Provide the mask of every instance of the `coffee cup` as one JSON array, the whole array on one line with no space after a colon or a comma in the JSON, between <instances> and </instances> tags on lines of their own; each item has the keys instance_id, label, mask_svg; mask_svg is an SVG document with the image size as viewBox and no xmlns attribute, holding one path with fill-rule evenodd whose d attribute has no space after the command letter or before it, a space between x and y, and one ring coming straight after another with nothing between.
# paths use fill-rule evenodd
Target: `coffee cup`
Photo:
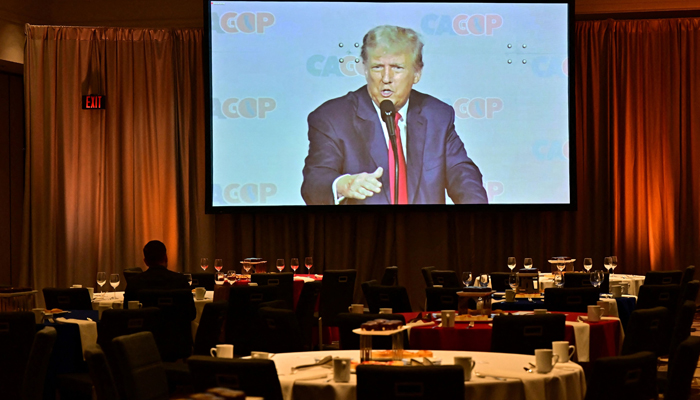
<instances>
[{"instance_id":1,"label":"coffee cup","mask_svg":"<svg viewBox=\"0 0 700 400\"><path fill-rule=\"evenodd\" d=\"M552 349L536 349L535 352L536 364L536 368L538 373L547 373L551 371L554 365L558 362L559 356L555 354Z\"/></svg>"},{"instance_id":2,"label":"coffee cup","mask_svg":"<svg viewBox=\"0 0 700 400\"><path fill-rule=\"evenodd\" d=\"M348 307L348 312L351 313L358 314L362 314L364 311L364 305L362 304L353 304Z\"/></svg>"},{"instance_id":3,"label":"coffee cup","mask_svg":"<svg viewBox=\"0 0 700 400\"><path fill-rule=\"evenodd\" d=\"M456 326L455 325L455 319L456 311L454 310L442 310L441 313L442 327L447 328Z\"/></svg>"},{"instance_id":4,"label":"coffee cup","mask_svg":"<svg viewBox=\"0 0 700 400\"><path fill-rule=\"evenodd\" d=\"M32 310L34 314L35 318L35 322L36 324L40 324L43 323L44 313L45 309L43 308L33 308Z\"/></svg>"},{"instance_id":5,"label":"coffee cup","mask_svg":"<svg viewBox=\"0 0 700 400\"><path fill-rule=\"evenodd\" d=\"M627 282L620 282L621 290L622 295L626 295L629 294L629 283Z\"/></svg>"},{"instance_id":6,"label":"coffee cup","mask_svg":"<svg viewBox=\"0 0 700 400\"><path fill-rule=\"evenodd\" d=\"M229 359L233 358L233 350L234 346L230 344L220 344L213 348L210 349L210 356L218 358L229 358Z\"/></svg>"},{"instance_id":7,"label":"coffee cup","mask_svg":"<svg viewBox=\"0 0 700 400\"><path fill-rule=\"evenodd\" d=\"M350 378L351 366L351 358L333 358L333 378L335 382L349 382Z\"/></svg>"},{"instance_id":8,"label":"coffee cup","mask_svg":"<svg viewBox=\"0 0 700 400\"><path fill-rule=\"evenodd\" d=\"M600 306L596 305L589 305L587 309L588 310L588 314L587 314L589 323L590 322L599 322L600 320L602 311Z\"/></svg>"},{"instance_id":9,"label":"coffee cup","mask_svg":"<svg viewBox=\"0 0 700 400\"><path fill-rule=\"evenodd\" d=\"M597 302L597 305L601 307L601 316L606 316L610 315L610 303L604 300L602 300Z\"/></svg>"},{"instance_id":10,"label":"coffee cup","mask_svg":"<svg viewBox=\"0 0 700 400\"><path fill-rule=\"evenodd\" d=\"M515 290L511 289L507 289L505 292L505 301L508 302L514 302L515 300Z\"/></svg>"},{"instance_id":11,"label":"coffee cup","mask_svg":"<svg viewBox=\"0 0 700 400\"><path fill-rule=\"evenodd\" d=\"M547 309L535 309L533 313L535 314L533 315L546 315L547 313Z\"/></svg>"},{"instance_id":12,"label":"coffee cup","mask_svg":"<svg viewBox=\"0 0 700 400\"><path fill-rule=\"evenodd\" d=\"M92 300L94 297L94 288L92 287L87 287L89 294L90 299Z\"/></svg>"},{"instance_id":13,"label":"coffee cup","mask_svg":"<svg viewBox=\"0 0 700 400\"><path fill-rule=\"evenodd\" d=\"M553 341L552 344L554 354L558 356L558 362L563 363L567 363L575 352L575 346L570 345L568 341Z\"/></svg>"},{"instance_id":14,"label":"coffee cup","mask_svg":"<svg viewBox=\"0 0 700 400\"><path fill-rule=\"evenodd\" d=\"M100 302L98 306L98 318L101 319L103 311L107 310L112 308L112 303L110 302L106 302L102 301L104 302Z\"/></svg>"},{"instance_id":15,"label":"coffee cup","mask_svg":"<svg viewBox=\"0 0 700 400\"><path fill-rule=\"evenodd\" d=\"M464 371L464 381L470 381L472 372L475 366L475 361L470 357L454 357L454 365L458 365L463 367Z\"/></svg>"},{"instance_id":16,"label":"coffee cup","mask_svg":"<svg viewBox=\"0 0 700 400\"><path fill-rule=\"evenodd\" d=\"M391 308L380 308L379 310L379 314L391 314L393 313L393 309Z\"/></svg>"},{"instance_id":17,"label":"coffee cup","mask_svg":"<svg viewBox=\"0 0 700 400\"><path fill-rule=\"evenodd\" d=\"M613 285L609 287L614 298L618 298L622 296L622 287L619 285Z\"/></svg>"},{"instance_id":18,"label":"coffee cup","mask_svg":"<svg viewBox=\"0 0 700 400\"><path fill-rule=\"evenodd\" d=\"M115 309L123 309L123 302L118 302L116 301L112 303L112 308Z\"/></svg>"},{"instance_id":19,"label":"coffee cup","mask_svg":"<svg viewBox=\"0 0 700 400\"><path fill-rule=\"evenodd\" d=\"M198 300L202 300L205 298L206 292L206 288L202 287L196 287L195 290L195 298Z\"/></svg>"},{"instance_id":20,"label":"coffee cup","mask_svg":"<svg viewBox=\"0 0 700 400\"><path fill-rule=\"evenodd\" d=\"M269 359L270 357L270 353L266 352L256 351L252 351L251 354L251 358L256 359Z\"/></svg>"},{"instance_id":21,"label":"coffee cup","mask_svg":"<svg viewBox=\"0 0 700 400\"><path fill-rule=\"evenodd\" d=\"M128 309L138 309L142 308L143 304L138 301L128 301L127 305Z\"/></svg>"}]
</instances>

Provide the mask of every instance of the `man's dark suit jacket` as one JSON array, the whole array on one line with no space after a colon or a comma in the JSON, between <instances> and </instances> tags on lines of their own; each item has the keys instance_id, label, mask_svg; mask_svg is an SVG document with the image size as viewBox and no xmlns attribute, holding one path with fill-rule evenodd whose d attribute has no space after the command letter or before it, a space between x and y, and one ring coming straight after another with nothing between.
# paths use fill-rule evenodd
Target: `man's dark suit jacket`
<instances>
[{"instance_id":1,"label":"man's dark suit jacket","mask_svg":"<svg viewBox=\"0 0 700 400\"><path fill-rule=\"evenodd\" d=\"M151 266L145 271L130 278L125 289L124 300L124 307L126 308L128 301L138 300L138 292L142 290L161 290L184 289L191 289L188 280L183 274L169 270L163 266ZM186 312L191 315L194 320L196 313L193 300L191 307Z\"/></svg>"},{"instance_id":2,"label":"man's dark suit jacket","mask_svg":"<svg viewBox=\"0 0 700 400\"><path fill-rule=\"evenodd\" d=\"M391 204L388 164L388 150L380 119L365 86L344 96L326 102L308 116L310 146L303 171L302 197L308 205L334 204L332 189L333 181L341 175L375 171L380 165L384 170L382 177L382 192L362 200L346 199L342 204ZM488 203L487 196L482 183L482 176L478 168L467 155L464 145L455 130L454 123L455 114L453 108L431 96L412 90L410 94L407 119L407 187L409 204L445 204L445 189L452 200L458 204Z\"/></svg>"}]
</instances>

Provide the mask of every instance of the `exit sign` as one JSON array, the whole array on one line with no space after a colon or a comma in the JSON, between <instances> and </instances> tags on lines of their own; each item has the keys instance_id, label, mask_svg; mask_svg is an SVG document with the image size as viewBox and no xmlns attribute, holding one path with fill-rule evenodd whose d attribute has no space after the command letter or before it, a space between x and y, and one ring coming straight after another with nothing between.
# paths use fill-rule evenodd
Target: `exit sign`
<instances>
[{"instance_id":1,"label":"exit sign","mask_svg":"<svg viewBox=\"0 0 700 400\"><path fill-rule=\"evenodd\" d=\"M82 109L106 109L106 96L102 95L83 95L82 98Z\"/></svg>"}]
</instances>

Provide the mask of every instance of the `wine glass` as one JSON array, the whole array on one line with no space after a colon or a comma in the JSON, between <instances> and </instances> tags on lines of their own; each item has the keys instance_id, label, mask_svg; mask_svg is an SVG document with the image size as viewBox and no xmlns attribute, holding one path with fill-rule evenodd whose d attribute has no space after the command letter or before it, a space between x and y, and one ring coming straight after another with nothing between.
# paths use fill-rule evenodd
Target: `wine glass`
<instances>
[{"instance_id":1,"label":"wine glass","mask_svg":"<svg viewBox=\"0 0 700 400\"><path fill-rule=\"evenodd\" d=\"M554 274L554 282L555 286L559 288L563 287L564 283L564 275L560 270L559 272Z\"/></svg>"},{"instance_id":2,"label":"wine glass","mask_svg":"<svg viewBox=\"0 0 700 400\"><path fill-rule=\"evenodd\" d=\"M516 258L514 257L508 257L508 259L507 263L508 267L511 271L512 272L516 266Z\"/></svg>"},{"instance_id":3,"label":"wine glass","mask_svg":"<svg viewBox=\"0 0 700 400\"><path fill-rule=\"evenodd\" d=\"M187 280L189 285L191 286L192 284L192 275L190 274L184 274L184 275Z\"/></svg>"},{"instance_id":4,"label":"wine glass","mask_svg":"<svg viewBox=\"0 0 700 400\"><path fill-rule=\"evenodd\" d=\"M532 268L533 262L532 263L532 258L525 258L524 261L524 268L527 269Z\"/></svg>"},{"instance_id":5,"label":"wine glass","mask_svg":"<svg viewBox=\"0 0 700 400\"><path fill-rule=\"evenodd\" d=\"M299 259L297 258L291 258L290 262L290 266L295 274L299 266Z\"/></svg>"},{"instance_id":6,"label":"wine glass","mask_svg":"<svg viewBox=\"0 0 700 400\"><path fill-rule=\"evenodd\" d=\"M119 286L120 282L120 275L115 273L110 275L110 281L109 279L110 286L112 286L114 290L114 292L112 298L115 299L116 299L116 294L115 296L116 290L116 288Z\"/></svg>"},{"instance_id":7,"label":"wine glass","mask_svg":"<svg viewBox=\"0 0 700 400\"><path fill-rule=\"evenodd\" d=\"M590 277L590 281L592 285L596 288L600 287L604 277L603 272L602 270L598 271L595 271L591 272Z\"/></svg>"},{"instance_id":8,"label":"wine glass","mask_svg":"<svg viewBox=\"0 0 700 400\"><path fill-rule=\"evenodd\" d=\"M215 259L215 264L214 266L217 272L219 272L222 270L223 266L223 260L221 259Z\"/></svg>"},{"instance_id":9,"label":"wine glass","mask_svg":"<svg viewBox=\"0 0 700 400\"><path fill-rule=\"evenodd\" d=\"M277 259L276 264L276 266L279 272L281 272L284 270L285 266L285 264L284 259Z\"/></svg>"},{"instance_id":10,"label":"wine glass","mask_svg":"<svg viewBox=\"0 0 700 400\"><path fill-rule=\"evenodd\" d=\"M225 280L225 273L218 271L215 274L215 279L217 283L218 284L222 286Z\"/></svg>"},{"instance_id":11,"label":"wine glass","mask_svg":"<svg viewBox=\"0 0 700 400\"><path fill-rule=\"evenodd\" d=\"M235 283L236 279L236 271L234 270L228 270L226 273L226 278L229 282L231 284Z\"/></svg>"},{"instance_id":12,"label":"wine glass","mask_svg":"<svg viewBox=\"0 0 700 400\"><path fill-rule=\"evenodd\" d=\"M508 282L508 283L511 288L511 289L516 290L516 289L518 285L518 277L516 273L512 273L509 275Z\"/></svg>"},{"instance_id":13,"label":"wine glass","mask_svg":"<svg viewBox=\"0 0 700 400\"><path fill-rule=\"evenodd\" d=\"M100 293L103 293L103 289L102 288L105 284L107 279L106 272L99 272L98 271L96 280L98 285L100 286Z\"/></svg>"},{"instance_id":14,"label":"wine glass","mask_svg":"<svg viewBox=\"0 0 700 400\"><path fill-rule=\"evenodd\" d=\"M609 271L611 267L612 262L611 257L605 257L604 260L604 266L608 272L610 272Z\"/></svg>"},{"instance_id":15,"label":"wine glass","mask_svg":"<svg viewBox=\"0 0 700 400\"><path fill-rule=\"evenodd\" d=\"M310 271L313 266L313 261L312 257L306 257L305 260L305 265L307 269L309 275L310 275Z\"/></svg>"},{"instance_id":16,"label":"wine glass","mask_svg":"<svg viewBox=\"0 0 700 400\"><path fill-rule=\"evenodd\" d=\"M248 273L249 275L250 268L251 270L252 264L250 263L243 263L243 267L247 275Z\"/></svg>"},{"instance_id":17,"label":"wine glass","mask_svg":"<svg viewBox=\"0 0 700 400\"><path fill-rule=\"evenodd\" d=\"M463 282L465 287L470 286L472 281L472 273L468 271L466 271L462 273L462 282Z\"/></svg>"},{"instance_id":18,"label":"wine glass","mask_svg":"<svg viewBox=\"0 0 700 400\"><path fill-rule=\"evenodd\" d=\"M611 270L612 268L611 274L614 274L614 270L617 266L617 257L615 256L611 256Z\"/></svg>"},{"instance_id":19,"label":"wine glass","mask_svg":"<svg viewBox=\"0 0 700 400\"><path fill-rule=\"evenodd\" d=\"M590 258L584 258L583 265L586 271L589 273L592 267L592 259Z\"/></svg>"},{"instance_id":20,"label":"wine glass","mask_svg":"<svg viewBox=\"0 0 700 400\"><path fill-rule=\"evenodd\" d=\"M206 271L207 267L208 269L209 262L208 258L201 258L200 264L203 271Z\"/></svg>"},{"instance_id":21,"label":"wine glass","mask_svg":"<svg viewBox=\"0 0 700 400\"><path fill-rule=\"evenodd\" d=\"M481 288L482 287L488 287L490 282L490 275L488 274L481 274L479 278Z\"/></svg>"}]
</instances>

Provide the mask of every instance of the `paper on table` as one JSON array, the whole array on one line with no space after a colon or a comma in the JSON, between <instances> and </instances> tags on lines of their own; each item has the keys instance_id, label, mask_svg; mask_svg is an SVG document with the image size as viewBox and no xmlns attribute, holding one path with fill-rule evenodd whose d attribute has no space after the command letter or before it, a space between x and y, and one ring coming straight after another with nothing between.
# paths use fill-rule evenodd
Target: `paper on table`
<instances>
[{"instance_id":1,"label":"paper on table","mask_svg":"<svg viewBox=\"0 0 700 400\"><path fill-rule=\"evenodd\" d=\"M87 346L96 344L97 334L97 329L96 322L92 321L85 320L71 319L62 318L56 318L56 322L66 323L70 323L77 324L79 329L80 336L82 349L81 353L83 353Z\"/></svg>"},{"instance_id":2,"label":"paper on table","mask_svg":"<svg viewBox=\"0 0 700 400\"><path fill-rule=\"evenodd\" d=\"M590 326L586 323L582 322L570 321L566 321L566 325L572 326L574 330L575 344L576 348L577 360L580 362L589 362L590 331Z\"/></svg>"}]
</instances>

